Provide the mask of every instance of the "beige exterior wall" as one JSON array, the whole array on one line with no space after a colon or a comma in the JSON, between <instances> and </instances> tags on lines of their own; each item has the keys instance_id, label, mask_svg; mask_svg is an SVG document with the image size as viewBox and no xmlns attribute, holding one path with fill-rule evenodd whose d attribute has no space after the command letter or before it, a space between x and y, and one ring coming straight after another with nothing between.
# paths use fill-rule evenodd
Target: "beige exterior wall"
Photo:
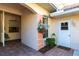
<instances>
[{"instance_id":1,"label":"beige exterior wall","mask_svg":"<svg viewBox=\"0 0 79 59\"><path fill-rule=\"evenodd\" d=\"M52 33L56 33L56 32L57 20L53 18L49 18L48 21L48 27L49 25L48 32L48 37L52 38L51 37Z\"/></svg>"},{"instance_id":2,"label":"beige exterior wall","mask_svg":"<svg viewBox=\"0 0 79 59\"><path fill-rule=\"evenodd\" d=\"M58 28L57 30L58 26L58 22L62 20L64 21L65 20L71 20L71 34L70 32L71 36L71 48L75 49L79 49L79 14L72 14L74 15L67 16L63 16L55 18L50 19L49 22L49 38L51 36L52 32L56 33L57 37L57 41L58 39Z\"/></svg>"},{"instance_id":3,"label":"beige exterior wall","mask_svg":"<svg viewBox=\"0 0 79 59\"><path fill-rule=\"evenodd\" d=\"M71 19L71 48L76 49L78 49L79 51L79 14L74 14L73 16L65 17L61 19Z\"/></svg>"},{"instance_id":4,"label":"beige exterior wall","mask_svg":"<svg viewBox=\"0 0 79 59\"><path fill-rule=\"evenodd\" d=\"M37 31L37 25L38 27L37 23L38 25L37 20L37 15L32 13L28 11L25 11L22 16L21 21L21 35L22 43L34 49L38 50L38 37L37 34L38 36Z\"/></svg>"}]
</instances>

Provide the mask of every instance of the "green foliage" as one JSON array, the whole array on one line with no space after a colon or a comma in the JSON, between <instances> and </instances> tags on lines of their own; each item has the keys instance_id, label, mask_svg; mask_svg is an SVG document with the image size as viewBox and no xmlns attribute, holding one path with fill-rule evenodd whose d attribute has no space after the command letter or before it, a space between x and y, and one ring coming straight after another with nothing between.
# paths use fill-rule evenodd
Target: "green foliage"
<instances>
[{"instance_id":1,"label":"green foliage","mask_svg":"<svg viewBox=\"0 0 79 59\"><path fill-rule=\"evenodd\" d=\"M55 36L55 33L53 33L52 36Z\"/></svg>"},{"instance_id":2,"label":"green foliage","mask_svg":"<svg viewBox=\"0 0 79 59\"><path fill-rule=\"evenodd\" d=\"M38 27L38 32L42 33L42 28Z\"/></svg>"},{"instance_id":3,"label":"green foliage","mask_svg":"<svg viewBox=\"0 0 79 59\"><path fill-rule=\"evenodd\" d=\"M9 39L9 35L6 33L4 34L5 38L5 39Z\"/></svg>"},{"instance_id":4,"label":"green foliage","mask_svg":"<svg viewBox=\"0 0 79 59\"><path fill-rule=\"evenodd\" d=\"M52 33L51 38L56 38L56 34L54 33Z\"/></svg>"},{"instance_id":5,"label":"green foliage","mask_svg":"<svg viewBox=\"0 0 79 59\"><path fill-rule=\"evenodd\" d=\"M46 41L46 46L52 47L56 45L55 42L55 38L47 38Z\"/></svg>"},{"instance_id":6,"label":"green foliage","mask_svg":"<svg viewBox=\"0 0 79 59\"><path fill-rule=\"evenodd\" d=\"M46 30L44 27L45 26L40 24L38 27L38 32L42 33L47 31Z\"/></svg>"}]
</instances>

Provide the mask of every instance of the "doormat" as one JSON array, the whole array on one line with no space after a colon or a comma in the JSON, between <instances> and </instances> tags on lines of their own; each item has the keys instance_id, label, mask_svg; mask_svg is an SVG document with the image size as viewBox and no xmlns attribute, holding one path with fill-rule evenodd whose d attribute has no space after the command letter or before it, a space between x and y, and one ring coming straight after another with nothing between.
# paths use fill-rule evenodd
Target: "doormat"
<instances>
[{"instance_id":1,"label":"doormat","mask_svg":"<svg viewBox=\"0 0 79 59\"><path fill-rule=\"evenodd\" d=\"M67 47L61 46L57 46L57 47L68 51L72 49Z\"/></svg>"},{"instance_id":2,"label":"doormat","mask_svg":"<svg viewBox=\"0 0 79 59\"><path fill-rule=\"evenodd\" d=\"M51 47L47 46L44 47L39 50L39 51L44 54L45 53L51 49L55 47L56 46Z\"/></svg>"}]
</instances>

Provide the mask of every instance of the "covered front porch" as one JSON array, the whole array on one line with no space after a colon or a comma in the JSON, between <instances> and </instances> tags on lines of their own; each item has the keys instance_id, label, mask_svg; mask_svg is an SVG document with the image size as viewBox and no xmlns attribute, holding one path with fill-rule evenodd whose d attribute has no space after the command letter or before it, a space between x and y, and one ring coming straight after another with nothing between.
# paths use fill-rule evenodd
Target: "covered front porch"
<instances>
[{"instance_id":1,"label":"covered front porch","mask_svg":"<svg viewBox=\"0 0 79 59\"><path fill-rule=\"evenodd\" d=\"M36 27L37 15L35 12L33 12L26 7L20 4L11 4L5 3L7 4L0 4L0 39L1 47L4 46L2 47L6 47L7 43L6 45L6 41L8 44L8 41L21 40L18 42L20 42L31 47L35 49L39 49L37 47L37 43L36 36L38 35L34 34L32 32L37 32L36 29L37 31ZM34 41L36 41L36 43L32 42L34 43L31 43L32 39ZM31 35L28 33L32 33ZM33 37L31 38L30 36L31 36ZM34 21L36 22L31 22Z\"/></svg>"},{"instance_id":2,"label":"covered front porch","mask_svg":"<svg viewBox=\"0 0 79 59\"><path fill-rule=\"evenodd\" d=\"M47 8L48 7L44 8L40 7L40 4L36 5L38 4L25 4L27 5L23 4L2 4L1 3L0 8L2 8L1 11L1 15L0 13L1 17L0 22L1 22L0 24L1 30L0 37L1 35L1 42L0 51L1 51L0 55L39 55L43 56L41 55L47 56L45 55L49 56L47 55L52 56L68 56L66 55L70 56L73 55L73 51L72 49L68 50L63 49L56 46L57 47L55 47L43 54L38 51L40 49L44 47L45 46L44 42L45 44L45 39L47 39L42 36L44 36L43 33L39 34L38 30L38 26L40 22L43 23L45 24L43 25L47 24L46 28L47 27L48 27L47 32L48 36L47 34L46 37L51 37L51 34L56 32L56 26L57 20L53 19L54 18L47 17L48 14L49 16L49 12L46 10ZM6 39L10 39L6 41L5 34L5 33L9 34L9 37L11 37ZM46 18L45 17L46 21L45 21L43 16L46 16ZM33 7L37 6L36 7L36 8ZM8 22L6 21L9 20ZM48 4L47 6L49 6ZM7 11L6 9L7 7ZM20 30L17 30L18 29Z\"/></svg>"}]
</instances>

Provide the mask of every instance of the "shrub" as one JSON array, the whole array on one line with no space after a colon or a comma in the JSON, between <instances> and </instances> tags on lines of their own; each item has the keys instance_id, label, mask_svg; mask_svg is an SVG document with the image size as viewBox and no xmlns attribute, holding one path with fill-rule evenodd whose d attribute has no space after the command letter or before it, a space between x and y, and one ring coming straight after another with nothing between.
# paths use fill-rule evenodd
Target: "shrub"
<instances>
[{"instance_id":1,"label":"shrub","mask_svg":"<svg viewBox=\"0 0 79 59\"><path fill-rule=\"evenodd\" d=\"M56 45L55 42L55 38L47 38L46 41L46 46L52 47Z\"/></svg>"}]
</instances>

